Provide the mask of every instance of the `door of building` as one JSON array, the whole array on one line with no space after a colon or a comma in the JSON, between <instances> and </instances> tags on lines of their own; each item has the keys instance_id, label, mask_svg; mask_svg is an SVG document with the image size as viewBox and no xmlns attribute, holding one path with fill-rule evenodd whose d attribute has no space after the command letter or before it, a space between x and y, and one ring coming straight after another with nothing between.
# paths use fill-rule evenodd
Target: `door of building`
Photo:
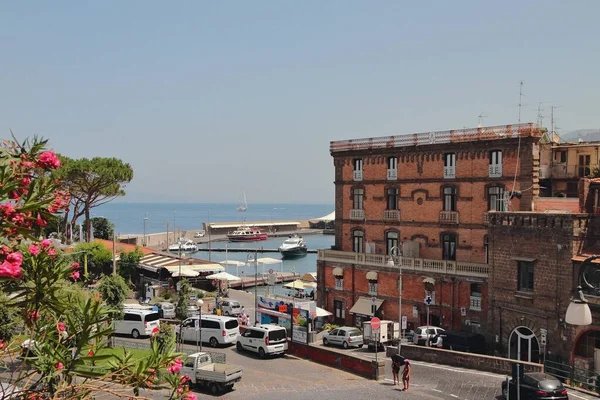
<instances>
[{"instance_id":1,"label":"door of building","mask_svg":"<svg viewBox=\"0 0 600 400\"><path fill-rule=\"evenodd\" d=\"M338 325L345 325L345 309L344 302L339 300L334 300L334 314L335 324Z\"/></svg>"}]
</instances>

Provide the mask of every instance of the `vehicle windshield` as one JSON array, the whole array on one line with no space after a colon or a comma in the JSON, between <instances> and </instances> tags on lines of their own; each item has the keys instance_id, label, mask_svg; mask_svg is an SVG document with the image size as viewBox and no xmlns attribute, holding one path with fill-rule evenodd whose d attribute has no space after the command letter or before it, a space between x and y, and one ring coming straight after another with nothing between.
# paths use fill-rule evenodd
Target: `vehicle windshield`
<instances>
[{"instance_id":1,"label":"vehicle windshield","mask_svg":"<svg viewBox=\"0 0 600 400\"><path fill-rule=\"evenodd\" d=\"M360 330L356 329L351 329L353 330L348 330L348 336L353 337L357 336L361 336L362 334Z\"/></svg>"},{"instance_id":2,"label":"vehicle windshield","mask_svg":"<svg viewBox=\"0 0 600 400\"><path fill-rule=\"evenodd\" d=\"M295 244L296 242L296 240L294 239L287 239L289 240L285 240L284 244Z\"/></svg>"},{"instance_id":3,"label":"vehicle windshield","mask_svg":"<svg viewBox=\"0 0 600 400\"><path fill-rule=\"evenodd\" d=\"M151 322L156 321L160 319L158 313L150 313L145 316L145 321L147 322Z\"/></svg>"},{"instance_id":4,"label":"vehicle windshield","mask_svg":"<svg viewBox=\"0 0 600 400\"><path fill-rule=\"evenodd\" d=\"M230 329L234 329L238 327L238 323L237 319L233 319L226 322L225 323L225 328L229 330Z\"/></svg>"},{"instance_id":5,"label":"vehicle windshield","mask_svg":"<svg viewBox=\"0 0 600 400\"><path fill-rule=\"evenodd\" d=\"M284 329L277 329L279 330L274 330L269 332L269 340L273 341L277 341L286 339L287 337L286 330Z\"/></svg>"},{"instance_id":6,"label":"vehicle windshield","mask_svg":"<svg viewBox=\"0 0 600 400\"><path fill-rule=\"evenodd\" d=\"M231 305L232 308L239 308L240 306L241 305L237 302L232 302Z\"/></svg>"}]
</instances>

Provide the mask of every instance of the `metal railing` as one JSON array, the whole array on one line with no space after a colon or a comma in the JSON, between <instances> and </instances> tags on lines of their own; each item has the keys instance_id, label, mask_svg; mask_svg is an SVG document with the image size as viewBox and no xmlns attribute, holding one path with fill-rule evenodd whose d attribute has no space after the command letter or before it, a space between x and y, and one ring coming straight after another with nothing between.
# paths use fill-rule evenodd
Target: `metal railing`
<instances>
[{"instance_id":1,"label":"metal railing","mask_svg":"<svg viewBox=\"0 0 600 400\"><path fill-rule=\"evenodd\" d=\"M384 210L383 213L383 220L386 221L400 221L400 210Z\"/></svg>"},{"instance_id":2,"label":"metal railing","mask_svg":"<svg viewBox=\"0 0 600 400\"><path fill-rule=\"evenodd\" d=\"M481 296L470 296L470 307L469 305L470 310L479 311L481 311L481 304L482 300Z\"/></svg>"},{"instance_id":3,"label":"metal railing","mask_svg":"<svg viewBox=\"0 0 600 400\"><path fill-rule=\"evenodd\" d=\"M503 174L502 168L502 164L490 164L489 167L489 177L502 177L502 172Z\"/></svg>"},{"instance_id":4,"label":"metal railing","mask_svg":"<svg viewBox=\"0 0 600 400\"><path fill-rule=\"evenodd\" d=\"M489 223L489 214L490 213L487 212L483 213L483 223L484 225L488 225Z\"/></svg>"},{"instance_id":5,"label":"metal railing","mask_svg":"<svg viewBox=\"0 0 600 400\"><path fill-rule=\"evenodd\" d=\"M591 175L599 166L598 164L554 164L551 168L548 166L544 166L540 167L540 176L543 180L543 178L576 178L587 177Z\"/></svg>"},{"instance_id":6,"label":"metal railing","mask_svg":"<svg viewBox=\"0 0 600 400\"><path fill-rule=\"evenodd\" d=\"M402 265L403 271L428 272L453 275L488 278L489 272L489 268L488 264L457 261L425 259L398 256L394 257L395 265ZM318 250L318 260L340 263L344 263L382 268L395 268L388 265L389 255L346 252L335 250Z\"/></svg>"},{"instance_id":7,"label":"metal railing","mask_svg":"<svg viewBox=\"0 0 600 400\"><path fill-rule=\"evenodd\" d=\"M390 180L396 180L397 178L397 170L395 169L388 169L387 172L387 179Z\"/></svg>"},{"instance_id":8,"label":"metal railing","mask_svg":"<svg viewBox=\"0 0 600 400\"><path fill-rule=\"evenodd\" d=\"M349 218L352 220L364 220L364 210L360 209L351 209Z\"/></svg>"},{"instance_id":9,"label":"metal railing","mask_svg":"<svg viewBox=\"0 0 600 400\"><path fill-rule=\"evenodd\" d=\"M353 180L356 181L362 181L363 179L363 171L361 170L354 170L353 173Z\"/></svg>"},{"instance_id":10,"label":"metal railing","mask_svg":"<svg viewBox=\"0 0 600 400\"><path fill-rule=\"evenodd\" d=\"M459 213L456 211L440 211L439 218L440 225L441 224L459 224Z\"/></svg>"},{"instance_id":11,"label":"metal railing","mask_svg":"<svg viewBox=\"0 0 600 400\"><path fill-rule=\"evenodd\" d=\"M444 178L448 179L455 178L455 174L456 168L455 166L445 166L444 169Z\"/></svg>"},{"instance_id":12,"label":"metal railing","mask_svg":"<svg viewBox=\"0 0 600 400\"><path fill-rule=\"evenodd\" d=\"M597 393L600 393L600 373L597 372L591 369L578 368L567 363L556 361L546 360L544 363L544 372L553 376L554 376L562 382L570 386L577 387Z\"/></svg>"}]
</instances>

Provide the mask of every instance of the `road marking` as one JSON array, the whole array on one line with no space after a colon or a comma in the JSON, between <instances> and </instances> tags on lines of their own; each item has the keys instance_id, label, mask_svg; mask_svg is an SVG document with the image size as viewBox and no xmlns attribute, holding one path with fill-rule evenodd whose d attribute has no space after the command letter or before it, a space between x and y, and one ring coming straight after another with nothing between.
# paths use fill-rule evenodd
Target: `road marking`
<instances>
[{"instance_id":1,"label":"road marking","mask_svg":"<svg viewBox=\"0 0 600 400\"><path fill-rule=\"evenodd\" d=\"M442 391L437 389L430 389L433 391L437 392L442 393Z\"/></svg>"},{"instance_id":2,"label":"road marking","mask_svg":"<svg viewBox=\"0 0 600 400\"><path fill-rule=\"evenodd\" d=\"M568 392L569 396L579 397L578 398L586 400L588 399L587 397L583 397L578 395L574 393L572 392L574 391L570 391Z\"/></svg>"},{"instance_id":3,"label":"road marking","mask_svg":"<svg viewBox=\"0 0 600 400\"><path fill-rule=\"evenodd\" d=\"M447 366L439 366L431 364L414 361L410 362L415 365L419 365L427 367L447 370L457 372L486 376L492 377L500 379L506 379L506 377L495 374L483 372L473 371L465 369L454 368Z\"/></svg>"},{"instance_id":4,"label":"road marking","mask_svg":"<svg viewBox=\"0 0 600 400\"><path fill-rule=\"evenodd\" d=\"M453 394L451 394L449 395L455 398L458 398L458 396Z\"/></svg>"}]
</instances>

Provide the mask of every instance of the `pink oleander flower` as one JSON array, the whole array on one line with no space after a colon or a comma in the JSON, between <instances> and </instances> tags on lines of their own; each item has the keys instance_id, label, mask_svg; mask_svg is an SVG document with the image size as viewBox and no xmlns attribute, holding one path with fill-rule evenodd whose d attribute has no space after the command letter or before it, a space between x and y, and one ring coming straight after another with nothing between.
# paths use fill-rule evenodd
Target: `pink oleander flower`
<instances>
[{"instance_id":1,"label":"pink oleander flower","mask_svg":"<svg viewBox=\"0 0 600 400\"><path fill-rule=\"evenodd\" d=\"M36 321L39 320L40 316L39 312L36 310L30 310L27 315L28 315L28 319L32 321Z\"/></svg>"},{"instance_id":2,"label":"pink oleander flower","mask_svg":"<svg viewBox=\"0 0 600 400\"><path fill-rule=\"evenodd\" d=\"M36 219L36 224L40 227L44 227L48 225L48 222L43 219L42 218L40 214L38 212Z\"/></svg>"},{"instance_id":3,"label":"pink oleander flower","mask_svg":"<svg viewBox=\"0 0 600 400\"><path fill-rule=\"evenodd\" d=\"M70 268L75 270L79 269L80 265L78 262L73 262L70 266Z\"/></svg>"},{"instance_id":4,"label":"pink oleander flower","mask_svg":"<svg viewBox=\"0 0 600 400\"><path fill-rule=\"evenodd\" d=\"M58 322L57 325L57 329L59 332L63 332L66 331L66 325L62 322Z\"/></svg>"},{"instance_id":5,"label":"pink oleander flower","mask_svg":"<svg viewBox=\"0 0 600 400\"><path fill-rule=\"evenodd\" d=\"M47 252L48 255L51 256L55 256L56 254L56 249L54 247L50 247Z\"/></svg>"},{"instance_id":6,"label":"pink oleander flower","mask_svg":"<svg viewBox=\"0 0 600 400\"><path fill-rule=\"evenodd\" d=\"M22 269L20 265L16 265L11 263L7 261L4 261L0 266L0 277L4 277L20 279L22 276Z\"/></svg>"},{"instance_id":7,"label":"pink oleander flower","mask_svg":"<svg viewBox=\"0 0 600 400\"><path fill-rule=\"evenodd\" d=\"M189 382L192 379L187 375L183 375L181 378L181 384L185 384Z\"/></svg>"},{"instance_id":8,"label":"pink oleander flower","mask_svg":"<svg viewBox=\"0 0 600 400\"><path fill-rule=\"evenodd\" d=\"M175 374L180 372L182 368L182 360L179 358L178 358L174 360L172 365L168 368L168 372L171 374Z\"/></svg>"},{"instance_id":9,"label":"pink oleander flower","mask_svg":"<svg viewBox=\"0 0 600 400\"><path fill-rule=\"evenodd\" d=\"M12 222L16 225L20 225L24 223L25 221L25 215L21 213L16 213L10 218Z\"/></svg>"},{"instance_id":10,"label":"pink oleander flower","mask_svg":"<svg viewBox=\"0 0 600 400\"><path fill-rule=\"evenodd\" d=\"M44 168L56 169L60 167L60 161L56 155L53 151L46 151L41 154L40 155L38 161L38 165Z\"/></svg>"},{"instance_id":11,"label":"pink oleander flower","mask_svg":"<svg viewBox=\"0 0 600 400\"><path fill-rule=\"evenodd\" d=\"M183 393L183 389L182 387L178 387L176 391L179 396L181 396Z\"/></svg>"},{"instance_id":12,"label":"pink oleander flower","mask_svg":"<svg viewBox=\"0 0 600 400\"><path fill-rule=\"evenodd\" d=\"M31 245L30 245L28 249L31 255L36 256L41 252L40 248L37 245L33 244Z\"/></svg>"},{"instance_id":13,"label":"pink oleander flower","mask_svg":"<svg viewBox=\"0 0 600 400\"><path fill-rule=\"evenodd\" d=\"M28 176L25 177L21 180L21 184L24 186L29 186L31 182L31 178Z\"/></svg>"},{"instance_id":14,"label":"pink oleander flower","mask_svg":"<svg viewBox=\"0 0 600 400\"><path fill-rule=\"evenodd\" d=\"M88 357L94 357L94 353L93 350L89 350L88 353Z\"/></svg>"},{"instance_id":15,"label":"pink oleander flower","mask_svg":"<svg viewBox=\"0 0 600 400\"><path fill-rule=\"evenodd\" d=\"M21 266L23 259L23 255L19 252L13 252L9 254L8 254L6 258L6 261L11 264L15 266Z\"/></svg>"},{"instance_id":16,"label":"pink oleander flower","mask_svg":"<svg viewBox=\"0 0 600 400\"><path fill-rule=\"evenodd\" d=\"M52 241L48 239L45 239L41 241L40 244L42 248L42 249L46 250L47 249L52 245Z\"/></svg>"},{"instance_id":17,"label":"pink oleander flower","mask_svg":"<svg viewBox=\"0 0 600 400\"><path fill-rule=\"evenodd\" d=\"M80 278L80 274L79 271L74 271L71 275L74 280L78 280Z\"/></svg>"},{"instance_id":18,"label":"pink oleander flower","mask_svg":"<svg viewBox=\"0 0 600 400\"><path fill-rule=\"evenodd\" d=\"M197 396L193 392L189 392L185 395L184 400L197 400Z\"/></svg>"},{"instance_id":19,"label":"pink oleander flower","mask_svg":"<svg viewBox=\"0 0 600 400\"><path fill-rule=\"evenodd\" d=\"M14 204L10 202L8 202L0 205L0 212L3 216L8 217L12 216L16 211Z\"/></svg>"},{"instance_id":20,"label":"pink oleander flower","mask_svg":"<svg viewBox=\"0 0 600 400\"><path fill-rule=\"evenodd\" d=\"M57 369L57 370L61 370L65 367L64 366L61 362L57 362L55 365Z\"/></svg>"}]
</instances>

